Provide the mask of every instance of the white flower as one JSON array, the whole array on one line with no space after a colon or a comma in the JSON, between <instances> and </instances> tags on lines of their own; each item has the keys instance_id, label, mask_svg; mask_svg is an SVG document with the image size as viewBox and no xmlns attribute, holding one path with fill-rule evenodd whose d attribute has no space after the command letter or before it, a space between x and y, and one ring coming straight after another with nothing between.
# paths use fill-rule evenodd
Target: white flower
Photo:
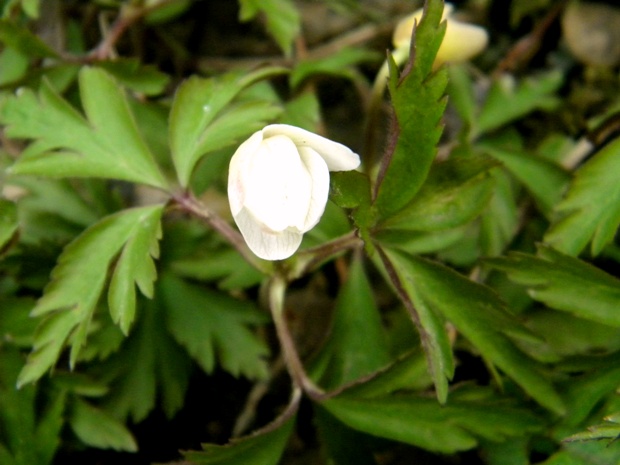
<instances>
[{"instance_id":1,"label":"white flower","mask_svg":"<svg viewBox=\"0 0 620 465\"><path fill-rule=\"evenodd\" d=\"M479 26L458 21L452 17L453 7L450 3L445 3L442 19L447 21L446 31L441 45L437 53L435 61L436 66L445 62L459 62L466 61L473 57L485 49L488 43L488 35L485 29ZM421 8L398 23L393 34L393 43L396 48L409 48L414 24L420 22L423 12Z\"/></svg>"},{"instance_id":2,"label":"white flower","mask_svg":"<svg viewBox=\"0 0 620 465\"><path fill-rule=\"evenodd\" d=\"M300 245L303 234L315 226L323 214L328 197L329 185L329 171L343 171L356 169L360 163L359 156L343 145L297 127L281 124L267 126L240 145L231 160L229 169L228 194L231 210L236 223L250 249L259 257L268 260L280 260L291 256Z\"/></svg>"}]
</instances>

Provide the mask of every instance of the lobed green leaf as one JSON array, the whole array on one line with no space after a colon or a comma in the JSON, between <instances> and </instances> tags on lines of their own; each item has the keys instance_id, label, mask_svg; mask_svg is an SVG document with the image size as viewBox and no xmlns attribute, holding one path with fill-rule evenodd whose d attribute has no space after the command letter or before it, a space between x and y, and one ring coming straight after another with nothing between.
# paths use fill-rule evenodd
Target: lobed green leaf
<instances>
[{"instance_id":1,"label":"lobed green leaf","mask_svg":"<svg viewBox=\"0 0 620 465\"><path fill-rule=\"evenodd\" d=\"M368 398L358 398L344 394L324 401L321 405L342 422L355 429L377 436L406 443L432 451L446 454L450 454L476 447L481 439L500 441L510 437L536 431L540 428L540 420L526 410L507 405L492 399L470 400L452 400L444 407L430 398L412 395L394 395L386 397Z\"/></svg>"},{"instance_id":2,"label":"lobed green leaf","mask_svg":"<svg viewBox=\"0 0 620 465\"><path fill-rule=\"evenodd\" d=\"M620 300L620 280L593 266L576 258L561 253L548 246L539 246L537 256L513 251L506 257L497 258L486 260L492 267L506 272L511 280L527 287L530 296L552 308L572 313L576 316L615 327L620 327L620 316L617 311Z\"/></svg>"},{"instance_id":3,"label":"lobed green leaf","mask_svg":"<svg viewBox=\"0 0 620 465\"><path fill-rule=\"evenodd\" d=\"M419 25L415 30L409 61L399 77L395 61L389 56L390 69L389 88L396 119L397 130L390 136L395 139L389 143L391 151L384 156L375 186L375 203L381 216L385 218L397 212L410 202L419 190L427 176L436 154L436 147L442 132L441 119L445 109L447 100L445 94L448 78L445 67L433 72L433 63L445 32L446 22L440 24L443 8L443 0L431 0L426 3L424 14Z\"/></svg>"},{"instance_id":4,"label":"lobed green leaf","mask_svg":"<svg viewBox=\"0 0 620 465\"><path fill-rule=\"evenodd\" d=\"M340 291L335 305L331 329L329 337L314 361L315 366L314 377L320 375L320 385L329 391L357 380L387 366L391 360L382 321L374 299L371 286L360 259L354 260L349 270L348 279Z\"/></svg>"},{"instance_id":5,"label":"lobed green leaf","mask_svg":"<svg viewBox=\"0 0 620 465\"><path fill-rule=\"evenodd\" d=\"M123 91L109 74L98 68L83 68L79 73L80 93L87 120L57 94L49 84L44 83L38 96L28 89L24 89L14 97L8 98L0 108L0 122L7 125L6 133L10 137L20 137L34 140L11 169L11 173L37 175L51 177L97 177L124 180L147 184L163 189L168 185L153 159L152 155L139 132Z\"/></svg>"},{"instance_id":6,"label":"lobed green leaf","mask_svg":"<svg viewBox=\"0 0 620 465\"><path fill-rule=\"evenodd\" d=\"M474 126L476 134L481 134L489 132L520 118L537 109L552 109L560 102L554 94L563 83L563 75L561 71L555 70L534 78L529 78L520 83L515 83L512 77L506 75L494 81L479 114Z\"/></svg>"},{"instance_id":7,"label":"lobed green leaf","mask_svg":"<svg viewBox=\"0 0 620 465\"><path fill-rule=\"evenodd\" d=\"M149 225L161 215L163 206L157 205L126 210L105 218L85 231L76 239L66 247L52 273L51 280L44 293L33 310L31 315L44 317L36 330L32 353L19 378L20 385L35 381L54 365L66 343L70 342L72 348L70 360L71 367L75 364L80 350L85 342L91 320L104 287L109 267L114 259L129 240L141 231L145 224ZM121 272L129 277L131 283L137 281L144 287L147 279L143 275L144 265ZM121 289L117 288L112 291L116 303L124 303L129 308L133 308L121 294ZM123 309L117 309L113 311L122 320L131 323L130 317L121 315ZM130 276L130 271L137 271L137 276ZM150 273L148 279L155 278ZM140 256L141 261L148 257ZM129 287L125 287L125 291L129 292Z\"/></svg>"},{"instance_id":8,"label":"lobed green leaf","mask_svg":"<svg viewBox=\"0 0 620 465\"><path fill-rule=\"evenodd\" d=\"M170 274L165 274L160 283L162 298L167 310L167 324L171 333L179 343L185 347L206 373L212 373L218 361L222 368L234 376L245 376L251 379L264 379L267 375L267 368L264 359L270 353L264 342L257 337L248 326L263 323L263 316L249 303L241 302L223 293L190 284Z\"/></svg>"},{"instance_id":9,"label":"lobed green leaf","mask_svg":"<svg viewBox=\"0 0 620 465\"><path fill-rule=\"evenodd\" d=\"M590 241L592 255L598 255L613 239L620 224L620 183L618 183L618 174L620 170L620 138L616 138L602 148L576 172L564 199L558 204L555 212L557 216L555 221L545 235L544 241L560 251L570 255L578 255Z\"/></svg>"},{"instance_id":10,"label":"lobed green leaf","mask_svg":"<svg viewBox=\"0 0 620 465\"><path fill-rule=\"evenodd\" d=\"M265 101L246 102L245 106L230 109L226 108L243 89L260 80L284 72L282 68L267 68L248 73L232 72L216 78L204 79L196 77L189 78L177 90L170 113L169 140L173 159L181 186L188 186L193 169L201 157L209 152L235 143L240 138L248 135L260 128L278 113L279 109Z\"/></svg>"},{"instance_id":11,"label":"lobed green leaf","mask_svg":"<svg viewBox=\"0 0 620 465\"><path fill-rule=\"evenodd\" d=\"M541 367L519 350L506 335L508 334L528 339L532 337L507 311L505 305L491 289L470 280L443 265L421 258L410 256L397 251L385 249L383 253L396 270L406 295L414 305L415 311L429 313L438 321L434 328L427 330L430 335L444 342L433 350L440 350L444 361L450 356L444 328L439 325L439 315L452 323L460 333L470 341L480 352L484 359L496 365L515 381L540 404L553 411L559 413L564 411L563 401L549 382L542 376ZM448 375L449 371L444 368L443 372L432 373L436 383L439 374ZM433 372L433 364L429 366Z\"/></svg>"}]
</instances>

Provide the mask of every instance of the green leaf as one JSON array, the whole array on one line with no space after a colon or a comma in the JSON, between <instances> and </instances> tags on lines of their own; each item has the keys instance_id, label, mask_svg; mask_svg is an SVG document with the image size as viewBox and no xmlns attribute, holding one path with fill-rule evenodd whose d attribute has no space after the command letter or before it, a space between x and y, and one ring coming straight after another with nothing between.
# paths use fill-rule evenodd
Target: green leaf
<instances>
[{"instance_id":1,"label":"green leaf","mask_svg":"<svg viewBox=\"0 0 620 465\"><path fill-rule=\"evenodd\" d=\"M166 189L167 183L153 159L152 155L139 132L122 89L105 71L95 68L83 68L79 73L80 93L87 120L56 93L49 84L44 83L38 96L28 89L21 90L17 96L8 98L0 108L0 121L7 125L7 136L35 139L10 170L14 173L56 177L97 177L124 180L147 184Z\"/></svg>"},{"instance_id":2,"label":"green leaf","mask_svg":"<svg viewBox=\"0 0 620 465\"><path fill-rule=\"evenodd\" d=\"M185 347L206 373L213 373L217 360L223 369L235 376L245 376L251 379L265 379L268 373L264 358L270 354L264 342L256 336L249 326L264 323L264 317L250 302L242 302L223 293L190 284L170 274L162 276L160 284L163 301L167 311L167 325L177 341Z\"/></svg>"},{"instance_id":3,"label":"green leaf","mask_svg":"<svg viewBox=\"0 0 620 465\"><path fill-rule=\"evenodd\" d=\"M63 393L53 390L48 390L45 395L34 386L28 386L18 390L15 386L17 376L23 364L23 359L19 351L11 349L7 345L3 345L0 349L0 456L3 465L26 465L35 464L47 465L51 464L56 451L60 445L59 437L63 423L63 413L65 409L65 397Z\"/></svg>"},{"instance_id":4,"label":"green leaf","mask_svg":"<svg viewBox=\"0 0 620 465\"><path fill-rule=\"evenodd\" d=\"M546 74L526 79L522 82L517 84L512 76L505 75L494 81L476 122L475 129L478 134L489 132L510 122L518 119L535 110L541 109L548 110L552 109L560 102L554 94L563 83L563 73L559 70L555 70Z\"/></svg>"},{"instance_id":5,"label":"green leaf","mask_svg":"<svg viewBox=\"0 0 620 465\"><path fill-rule=\"evenodd\" d=\"M495 256L501 254L513 239L517 231L519 218L515 194L511 180L507 173L502 170L496 170L492 173L495 179L495 190L490 200L488 207L481 215L480 246L483 256Z\"/></svg>"},{"instance_id":6,"label":"green leaf","mask_svg":"<svg viewBox=\"0 0 620 465\"><path fill-rule=\"evenodd\" d=\"M564 411L563 402L553 387L543 376L539 366L514 346L507 334L527 338L531 338L528 332L513 319L498 296L489 288L472 281L444 266L426 259L406 255L401 252L386 249L384 253L388 261L393 264L406 293L414 303L416 310L423 309L432 314L441 315L454 324L458 331L478 349L484 359L496 365L515 381L540 404L553 411L559 413ZM445 338L445 331L438 325L432 330L435 337ZM447 341L444 341L441 350L448 351Z\"/></svg>"},{"instance_id":7,"label":"green leaf","mask_svg":"<svg viewBox=\"0 0 620 465\"><path fill-rule=\"evenodd\" d=\"M170 77L153 66L149 65L141 65L140 61L136 58L130 58L128 59L117 59L113 61L102 61L97 63L97 66L103 69L116 78L123 86L148 96L160 95L164 91L170 80Z\"/></svg>"},{"instance_id":8,"label":"green leaf","mask_svg":"<svg viewBox=\"0 0 620 465\"><path fill-rule=\"evenodd\" d=\"M448 380L454 376L454 364L450 342L444 327L444 322L437 310L427 303L413 283L414 278L405 262L400 261L401 256L397 254L390 254L378 247L381 262L381 266L402 302L416 325L427 359L428 368L435 385L437 397L441 403L445 403L448 393Z\"/></svg>"},{"instance_id":9,"label":"green leaf","mask_svg":"<svg viewBox=\"0 0 620 465\"><path fill-rule=\"evenodd\" d=\"M446 106L445 92L448 78L445 67L433 72L433 62L444 35L446 26L445 22L440 24L444 2L437 0L431 0L426 3L425 12L415 32L410 59L399 77L395 62L390 58L390 68L389 89L396 117L397 129L391 136L389 151L384 156L375 187L375 202L380 214L385 218L395 213L409 203L423 184L436 154L438 141L442 132L441 119Z\"/></svg>"},{"instance_id":10,"label":"green leaf","mask_svg":"<svg viewBox=\"0 0 620 465\"><path fill-rule=\"evenodd\" d=\"M478 148L490 156L498 160L530 191L540 209L544 214L548 215L560 199L570 178L568 173L558 165L535 155L526 153L522 150L516 150L505 147L488 140L478 145Z\"/></svg>"},{"instance_id":11,"label":"green leaf","mask_svg":"<svg viewBox=\"0 0 620 465\"><path fill-rule=\"evenodd\" d=\"M110 284L108 295L108 303L113 321L118 324L123 332L127 334L134 319L136 300L135 286L137 285L143 295L149 298L153 297L153 283L156 279L157 273L153 259L159 257L159 240L162 236L161 227L161 215L164 208L157 208L151 214L140 217L140 227L134 230L124 246L116 265Z\"/></svg>"},{"instance_id":12,"label":"green leaf","mask_svg":"<svg viewBox=\"0 0 620 465\"><path fill-rule=\"evenodd\" d=\"M89 228L64 249L52 274L52 278L43 295L33 310L31 315L44 317L37 329L32 352L19 378L19 386L37 380L46 371L54 365L66 343L70 341L71 347L70 365L74 365L81 349L85 342L91 320L105 283L109 266L127 242L137 235L142 236L141 229L146 225L152 225L153 220L161 215L163 206L157 205L126 210L110 216ZM142 266L134 269L141 274L131 278L143 286L147 285ZM121 289L117 289L113 291L119 302ZM131 269L123 272L128 276ZM115 310L120 316L120 310Z\"/></svg>"},{"instance_id":13,"label":"green leaf","mask_svg":"<svg viewBox=\"0 0 620 465\"><path fill-rule=\"evenodd\" d=\"M28 56L11 47L5 47L0 53L0 87L10 85L18 81L28 72L29 60Z\"/></svg>"},{"instance_id":14,"label":"green leaf","mask_svg":"<svg viewBox=\"0 0 620 465\"><path fill-rule=\"evenodd\" d=\"M556 208L557 219L546 234L544 238L546 242L562 252L572 255L578 255L591 240L591 251L593 255L599 254L603 248L613 240L620 223L620 186L617 175L620 171L620 138L616 138L607 144L580 168L578 169L565 197Z\"/></svg>"},{"instance_id":15,"label":"green leaf","mask_svg":"<svg viewBox=\"0 0 620 465\"><path fill-rule=\"evenodd\" d=\"M170 266L171 270L180 277L189 278L201 281L216 281L219 288L226 290L244 289L259 284L264 278L263 274L244 260L236 251L230 248L213 248L205 250L204 254L198 253L173 261Z\"/></svg>"},{"instance_id":16,"label":"green leaf","mask_svg":"<svg viewBox=\"0 0 620 465\"><path fill-rule=\"evenodd\" d=\"M25 297L4 297L0 299L0 340L6 341L13 345L21 347L30 348L32 344L33 336L36 324L36 320L30 317L29 313L34 305L34 299Z\"/></svg>"},{"instance_id":17,"label":"green leaf","mask_svg":"<svg viewBox=\"0 0 620 465\"><path fill-rule=\"evenodd\" d=\"M82 442L89 446L104 449L113 449L118 451L135 452L138 450L138 445L129 430L120 422L104 411L78 398L73 401L71 412L68 421L73 431Z\"/></svg>"},{"instance_id":18,"label":"green leaf","mask_svg":"<svg viewBox=\"0 0 620 465\"><path fill-rule=\"evenodd\" d=\"M398 213L379 225L382 230L431 231L438 231L461 226L471 221L482 212L487 205L493 192L495 179L489 175L491 170L497 166L496 162L482 157L452 158L444 162L438 163L433 166L426 181L414 199L403 209Z\"/></svg>"},{"instance_id":19,"label":"green leaf","mask_svg":"<svg viewBox=\"0 0 620 465\"><path fill-rule=\"evenodd\" d=\"M296 88L305 80L315 75L326 75L345 78L352 80L363 80L363 76L355 66L364 63L376 61L379 55L366 49L351 47L345 47L330 54L324 57L310 60L303 60L298 63L293 70L289 78L289 83L292 88Z\"/></svg>"},{"instance_id":20,"label":"green leaf","mask_svg":"<svg viewBox=\"0 0 620 465\"><path fill-rule=\"evenodd\" d=\"M507 257L490 259L486 262L493 267L506 272L511 280L527 287L530 296L552 308L569 312L579 317L615 327L620 327L620 316L617 311L620 300L620 280L593 266L576 258L561 253L547 246L539 246L537 256L513 251Z\"/></svg>"},{"instance_id":21,"label":"green leaf","mask_svg":"<svg viewBox=\"0 0 620 465\"><path fill-rule=\"evenodd\" d=\"M256 17L260 11L265 15L267 31L272 35L281 49L287 56L291 55L292 49L293 41L299 34L301 27L301 19L298 11L294 4L291 0L238 0L241 7L239 17L242 22L246 22Z\"/></svg>"},{"instance_id":22,"label":"green leaf","mask_svg":"<svg viewBox=\"0 0 620 465\"><path fill-rule=\"evenodd\" d=\"M371 286L365 273L360 258L352 261L347 280L339 293L335 305L331 330L328 338L314 362L320 370L320 383L326 390L332 390L352 382L372 373L388 365L391 360L382 321L374 299ZM365 335L362 339L359 334ZM315 371L314 376L319 374Z\"/></svg>"},{"instance_id":23,"label":"green leaf","mask_svg":"<svg viewBox=\"0 0 620 465\"><path fill-rule=\"evenodd\" d=\"M226 445L202 444L204 451L189 451L184 453L185 458L195 465L278 465L294 426L300 398L300 393L296 392L287 408L276 420L248 436L233 440Z\"/></svg>"},{"instance_id":24,"label":"green leaf","mask_svg":"<svg viewBox=\"0 0 620 465\"><path fill-rule=\"evenodd\" d=\"M7 19L2 19L0 22L0 42L17 50L27 56L35 58L57 58L58 54L46 44L38 37L27 29L18 25Z\"/></svg>"},{"instance_id":25,"label":"green leaf","mask_svg":"<svg viewBox=\"0 0 620 465\"><path fill-rule=\"evenodd\" d=\"M17 231L18 227L17 208L14 202L1 198L0 199L0 254L6 244L13 238Z\"/></svg>"},{"instance_id":26,"label":"green leaf","mask_svg":"<svg viewBox=\"0 0 620 465\"><path fill-rule=\"evenodd\" d=\"M170 115L169 138L173 158L179 180L183 188L188 185L193 169L200 158L208 152L233 144L240 138L248 135L260 128L270 119L276 115L278 110L264 101L254 101L240 107L227 109L231 101L245 88L263 79L285 72L282 68L265 68L249 73L232 72L216 78L204 79L196 77L189 78L178 89L173 102Z\"/></svg>"},{"instance_id":27,"label":"green leaf","mask_svg":"<svg viewBox=\"0 0 620 465\"><path fill-rule=\"evenodd\" d=\"M136 326L119 351L98 366L101 380L111 386L110 393L106 396L104 408L116 418L123 419L130 417L135 424L141 421L155 408L157 399L169 420L184 404L185 396L192 370L192 362L183 349L174 339L166 327L166 313L159 297L151 301L140 300L145 305Z\"/></svg>"},{"instance_id":28,"label":"green leaf","mask_svg":"<svg viewBox=\"0 0 620 465\"><path fill-rule=\"evenodd\" d=\"M433 400L426 397L410 395L395 395L387 397L369 398L356 398L345 394L325 401L320 404L342 422L355 429L377 436L406 443L436 452L448 454L475 448L481 438L494 441L500 441L512 436L519 436L527 432L533 432L540 429L540 420L527 411L493 399L453 399L446 405L442 406Z\"/></svg>"},{"instance_id":29,"label":"green leaf","mask_svg":"<svg viewBox=\"0 0 620 465\"><path fill-rule=\"evenodd\" d=\"M456 110L464 123L470 126L474 124L477 105L474 93L474 85L466 70L466 66L460 65L455 63L448 66L449 79L448 88L449 102Z\"/></svg>"}]
</instances>

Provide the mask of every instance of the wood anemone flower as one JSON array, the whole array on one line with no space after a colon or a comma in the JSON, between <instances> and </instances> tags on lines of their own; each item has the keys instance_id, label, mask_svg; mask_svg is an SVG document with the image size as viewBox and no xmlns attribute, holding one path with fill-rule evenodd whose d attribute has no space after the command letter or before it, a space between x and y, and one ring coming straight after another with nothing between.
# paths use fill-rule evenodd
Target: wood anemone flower
<instances>
[{"instance_id":1,"label":"wood anemone flower","mask_svg":"<svg viewBox=\"0 0 620 465\"><path fill-rule=\"evenodd\" d=\"M297 127L281 124L269 125L255 133L238 148L231 160L229 168L228 191L229 202L234 219L249 248L259 257L268 260L281 260L289 257L298 249L304 233L313 228L319 221L324 211L329 191L329 171L344 171L356 169L360 163L359 156L344 145Z\"/></svg>"}]
</instances>

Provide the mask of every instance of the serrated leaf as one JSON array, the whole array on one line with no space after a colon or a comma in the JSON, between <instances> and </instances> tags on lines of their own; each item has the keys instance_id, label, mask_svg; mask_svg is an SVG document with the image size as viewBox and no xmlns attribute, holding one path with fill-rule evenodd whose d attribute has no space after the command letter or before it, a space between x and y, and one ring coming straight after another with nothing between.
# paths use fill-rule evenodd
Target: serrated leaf
<instances>
[{"instance_id":1,"label":"serrated leaf","mask_svg":"<svg viewBox=\"0 0 620 465\"><path fill-rule=\"evenodd\" d=\"M151 214L143 216L140 220L140 227L136 228L125 244L117 262L110 284L108 295L108 303L113 321L118 324L123 332L127 334L134 319L136 302L135 285L139 288L142 294L149 298L153 297L153 283L156 279L157 273L153 259L159 257L159 240L162 236L161 225L161 215L164 209L160 208L154 210Z\"/></svg>"},{"instance_id":2,"label":"serrated leaf","mask_svg":"<svg viewBox=\"0 0 620 465\"><path fill-rule=\"evenodd\" d=\"M138 446L134 438L128 429L120 422L104 411L76 397L73 402L71 413L68 420L73 431L82 442L89 446L104 449L113 449L118 451L135 452L138 450Z\"/></svg>"},{"instance_id":3,"label":"serrated leaf","mask_svg":"<svg viewBox=\"0 0 620 465\"><path fill-rule=\"evenodd\" d=\"M65 345L70 341L71 347L70 364L73 366L86 339L90 322L103 289L110 264L128 240L140 231L144 223L150 224L153 217L160 217L163 206L157 205L126 210L105 218L85 231L66 247L52 273L52 278L43 295L33 310L31 315L44 317L37 328L32 352L19 378L20 385L35 381L54 365Z\"/></svg>"},{"instance_id":4,"label":"serrated leaf","mask_svg":"<svg viewBox=\"0 0 620 465\"><path fill-rule=\"evenodd\" d=\"M183 454L192 464L203 465L275 465L279 463L283 452L294 427L299 402L301 397L299 392L295 392L288 407L276 420L248 436L233 440L226 445L202 444L204 451L188 451Z\"/></svg>"},{"instance_id":5,"label":"serrated leaf","mask_svg":"<svg viewBox=\"0 0 620 465\"><path fill-rule=\"evenodd\" d=\"M109 74L98 68L83 68L79 73L80 93L87 120L56 93L49 84L44 83L38 95L28 89L23 89L14 97L8 98L0 108L0 121L7 125L6 133L10 137L28 138L34 141L11 168L11 173L37 175L51 177L95 177L117 179L147 184L159 188L166 188L167 183L154 161L151 153L139 132L123 91Z\"/></svg>"},{"instance_id":6,"label":"serrated leaf","mask_svg":"<svg viewBox=\"0 0 620 465\"><path fill-rule=\"evenodd\" d=\"M448 380L454 376L454 362L450 342L444 327L444 322L437 310L426 302L413 284L413 277L405 263L399 260L399 255L388 255L382 248L378 247L381 263L384 273L392 284L395 290L417 327L427 359L428 368L434 383L437 397L440 402L445 403L448 393Z\"/></svg>"},{"instance_id":7,"label":"serrated leaf","mask_svg":"<svg viewBox=\"0 0 620 465\"><path fill-rule=\"evenodd\" d=\"M620 183L618 183L618 174L620 170L620 138L615 138L601 149L577 171L564 198L556 208L557 219L546 234L544 238L545 242L562 252L572 255L578 255L591 240L591 251L593 255L599 254L603 248L613 240L620 223Z\"/></svg>"},{"instance_id":8,"label":"serrated leaf","mask_svg":"<svg viewBox=\"0 0 620 465\"><path fill-rule=\"evenodd\" d=\"M411 57L399 77L395 62L389 57L390 69L389 88L397 125L396 132L389 137L396 139L389 142L390 149L383 158L380 170L375 186L375 203L381 215L385 218L395 213L406 205L416 194L425 180L436 154L438 141L442 132L441 119L446 106L445 92L448 78L445 67L433 72L433 63L438 49L443 39L446 23L440 23L443 9L443 2L439 0L431 0L426 3L425 11L412 41Z\"/></svg>"},{"instance_id":9,"label":"serrated leaf","mask_svg":"<svg viewBox=\"0 0 620 465\"><path fill-rule=\"evenodd\" d=\"M513 77L505 75L494 81L483 105L475 125L475 133L480 134L494 130L512 121L516 120L537 109L543 109L548 110L553 108L560 102L554 94L563 83L563 73L557 69L546 74L532 78L528 78L519 83L515 83Z\"/></svg>"},{"instance_id":10,"label":"serrated leaf","mask_svg":"<svg viewBox=\"0 0 620 465\"><path fill-rule=\"evenodd\" d=\"M298 11L294 4L291 0L238 0L241 8L239 15L241 22L248 21L256 17L259 12L265 14L267 31L272 35L281 49L287 56L291 54L292 50L293 40L298 36L301 26L301 19Z\"/></svg>"},{"instance_id":11,"label":"serrated leaf","mask_svg":"<svg viewBox=\"0 0 620 465\"><path fill-rule=\"evenodd\" d=\"M489 175L490 170L498 166L496 162L482 157L453 158L433 166L426 181L414 199L403 209L398 213L379 225L380 230L433 231L437 231L459 227L472 220L481 213L489 201L495 184L495 179Z\"/></svg>"},{"instance_id":12,"label":"serrated leaf","mask_svg":"<svg viewBox=\"0 0 620 465\"><path fill-rule=\"evenodd\" d=\"M250 134L265 124L266 120L276 115L276 108L265 102L253 102L250 107L252 113L247 115L243 111L237 110L229 113L223 112L231 101L245 88L258 81L285 72L280 68L267 68L248 73L231 73L208 79L193 77L185 81L176 92L170 115L169 138L173 158L179 180L182 186L187 186L196 163L207 152L233 144L241 137ZM219 125L223 134L218 130L210 130L211 124ZM237 125L236 121L242 124Z\"/></svg>"},{"instance_id":13,"label":"serrated leaf","mask_svg":"<svg viewBox=\"0 0 620 465\"><path fill-rule=\"evenodd\" d=\"M34 34L24 27L21 27L14 22L3 18L0 22L0 42L15 49L28 56L35 58L57 58L58 54Z\"/></svg>"},{"instance_id":14,"label":"serrated leaf","mask_svg":"<svg viewBox=\"0 0 620 465\"><path fill-rule=\"evenodd\" d=\"M438 263L386 249L384 254L400 276L400 281L406 284L405 292L412 299L416 309L423 308L429 313L442 315L456 327L458 331L472 343L486 360L496 365L515 381L540 404L553 411L560 413L564 411L563 401L550 383L543 376L538 365L515 347L506 334L517 335L527 338L529 333L514 320L506 310L505 305L491 289L469 280L456 272ZM443 329L438 325L433 330L434 337L446 338L440 333Z\"/></svg>"},{"instance_id":15,"label":"serrated leaf","mask_svg":"<svg viewBox=\"0 0 620 465\"><path fill-rule=\"evenodd\" d=\"M527 287L530 296L552 308L569 312L579 317L616 327L620 327L620 316L617 311L620 300L620 280L593 266L576 258L561 253L547 246L539 246L537 256L513 251L506 257L491 259L487 261L492 267L506 272L511 280Z\"/></svg>"},{"instance_id":16,"label":"serrated leaf","mask_svg":"<svg viewBox=\"0 0 620 465\"><path fill-rule=\"evenodd\" d=\"M250 265L234 250L230 248L215 249L207 250L204 255L200 254L195 254L173 261L170 267L173 272L180 277L188 278L201 281L217 281L218 287L225 290L242 289L259 284L263 280L264 276L260 271Z\"/></svg>"},{"instance_id":17,"label":"serrated leaf","mask_svg":"<svg viewBox=\"0 0 620 465\"><path fill-rule=\"evenodd\" d=\"M349 426L369 434L402 442L436 452L448 454L471 449L477 446L480 438L499 441L512 436L519 436L529 431L533 432L540 428L540 420L527 411L492 400L452 400L445 406L440 405L431 398L411 395L395 395L387 397L369 398L356 398L345 394L322 402L322 406L338 419Z\"/></svg>"},{"instance_id":18,"label":"serrated leaf","mask_svg":"<svg viewBox=\"0 0 620 465\"><path fill-rule=\"evenodd\" d=\"M515 150L495 144L488 140L478 145L478 148L492 157L502 162L507 169L529 190L543 214L549 215L553 208L560 199L570 178L569 174L559 166L541 157L526 153L522 150Z\"/></svg>"},{"instance_id":19,"label":"serrated leaf","mask_svg":"<svg viewBox=\"0 0 620 465\"><path fill-rule=\"evenodd\" d=\"M99 365L102 380L111 386L110 394L106 398L104 408L116 418L123 419L130 417L135 424L141 421L155 408L157 398L164 412L169 419L183 406L186 392L192 370L192 364L190 359L182 348L173 338L166 328L166 314L160 303L160 297L150 301L142 300L144 307L137 325L118 352Z\"/></svg>"},{"instance_id":20,"label":"serrated leaf","mask_svg":"<svg viewBox=\"0 0 620 465\"><path fill-rule=\"evenodd\" d=\"M318 368L312 375L316 377L320 376L320 385L329 391L357 380L387 366L390 361L389 349L380 314L376 305L370 284L364 270L360 258L352 262L346 282L339 293L335 305L331 330L327 341L314 361L314 366ZM360 333L365 336L360 339Z\"/></svg>"},{"instance_id":21,"label":"serrated leaf","mask_svg":"<svg viewBox=\"0 0 620 465\"><path fill-rule=\"evenodd\" d=\"M249 326L263 322L263 315L248 302L242 302L223 293L190 284L169 274L162 277L160 284L163 301L167 309L167 323L170 331L178 342L185 347L206 373L212 373L218 361L223 369L235 376L245 376L251 379L263 379L268 375L264 359L269 353L268 347L253 332Z\"/></svg>"}]
</instances>

